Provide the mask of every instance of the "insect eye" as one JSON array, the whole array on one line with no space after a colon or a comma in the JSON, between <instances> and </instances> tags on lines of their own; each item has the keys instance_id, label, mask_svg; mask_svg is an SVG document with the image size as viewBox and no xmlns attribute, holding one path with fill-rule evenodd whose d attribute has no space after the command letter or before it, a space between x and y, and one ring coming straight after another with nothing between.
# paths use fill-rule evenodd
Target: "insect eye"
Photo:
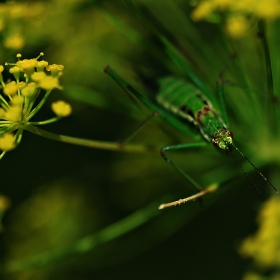
<instances>
[{"instance_id":1,"label":"insect eye","mask_svg":"<svg viewBox=\"0 0 280 280\"><path fill-rule=\"evenodd\" d=\"M229 131L228 134L230 137L233 137L233 132Z\"/></svg>"},{"instance_id":2,"label":"insect eye","mask_svg":"<svg viewBox=\"0 0 280 280\"><path fill-rule=\"evenodd\" d=\"M218 147L218 141L217 140L213 140L213 143L214 147Z\"/></svg>"}]
</instances>

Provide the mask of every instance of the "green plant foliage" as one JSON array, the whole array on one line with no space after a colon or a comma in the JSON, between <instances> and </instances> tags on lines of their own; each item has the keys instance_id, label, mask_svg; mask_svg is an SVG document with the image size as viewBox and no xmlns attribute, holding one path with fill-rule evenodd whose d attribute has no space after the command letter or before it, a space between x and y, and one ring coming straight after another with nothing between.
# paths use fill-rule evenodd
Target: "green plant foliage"
<instances>
[{"instance_id":1,"label":"green plant foliage","mask_svg":"<svg viewBox=\"0 0 280 280\"><path fill-rule=\"evenodd\" d=\"M127 85L124 91L102 70L108 65L154 106L160 78L168 76L179 77L199 88L213 105L219 115L228 114L229 129L234 133L233 141L275 187L279 189L280 146L279 141L279 94L280 90L278 1L196 1L110 0L106 1L52 0L47 1L9 1L0 5L0 64L13 63L18 52L25 58L35 57L43 50L45 54L44 59L64 65L63 76L59 76L60 91L55 86L30 123L22 128L25 132L20 145L1 160L0 211L0 279L185 279L277 279L278 273L277 252L263 248L268 259L273 260L268 268L253 254L265 244L258 238L265 222L277 217L277 207L262 218L259 233L253 234L256 229L255 218L263 204L248 179L249 175L263 199L273 202L277 194L242 156L236 152L236 160L225 153L219 153L211 144L187 150L167 153L176 164L197 181L203 190L214 184L219 188L199 199L174 208L158 210L160 204L196 194L192 185L160 157L160 148L176 144L193 142L201 136L196 129L192 139L159 117L151 119L138 131L139 127L153 112L130 94ZM72 106L72 113L58 122L47 122L44 130L37 128L42 120L52 120L51 103L62 99ZM239 255L240 251L253 259L251 268ZM215 88L218 81L223 81L224 96ZM269 232L278 232L277 222L269 225ZM13 77L3 71L3 85ZM279 237L270 234L266 244ZM131 135L135 135L126 145L119 140L127 140ZM252 234L252 239L241 240Z\"/></svg>"}]
</instances>

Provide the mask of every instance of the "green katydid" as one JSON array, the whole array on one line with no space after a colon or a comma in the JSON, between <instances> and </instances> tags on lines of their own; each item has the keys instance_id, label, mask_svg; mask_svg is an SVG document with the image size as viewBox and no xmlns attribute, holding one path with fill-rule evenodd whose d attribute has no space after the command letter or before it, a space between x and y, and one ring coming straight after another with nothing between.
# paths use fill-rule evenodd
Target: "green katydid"
<instances>
[{"instance_id":1,"label":"green katydid","mask_svg":"<svg viewBox=\"0 0 280 280\"><path fill-rule=\"evenodd\" d=\"M191 81L192 84L179 78L167 77L159 81L160 89L156 99L160 107L154 104L148 99L137 91L123 80L118 74L108 67L105 70L120 86L129 91L157 115L161 116L170 124L191 137L194 136L193 131L189 130L184 122L186 120L198 129L198 131L206 141L197 143L186 143L164 147L160 152L162 157L189 181L197 189L198 193L188 198L170 203L161 205L160 209L167 207L176 205L194 199L214 190L216 187L210 187L205 190L201 190L198 183L188 175L166 155L166 151L171 151L205 146L207 142L211 142L219 149L231 154L258 194L262 199L262 197L249 176L243 169L239 162L235 158L231 151L231 147L234 147L252 166L265 181L278 193L277 189L273 185L239 149L235 145L232 138L233 133L228 130L229 123L225 103L223 86L223 82L219 81L217 85L217 89L220 101L220 105L216 103L213 92L208 85L203 82L189 66L185 59L167 38L162 35L156 28L141 12L131 0L125 0L126 4L145 22L148 27L158 38L162 42L167 54L185 73ZM166 109L165 111L161 107Z\"/></svg>"},{"instance_id":2,"label":"green katydid","mask_svg":"<svg viewBox=\"0 0 280 280\"><path fill-rule=\"evenodd\" d=\"M166 155L166 151L173 151L206 146L210 141L217 148L231 154L262 200L261 195L253 182L232 153L231 148L233 147L238 151L241 156L245 158L264 180L278 193L277 189L273 185L236 146L233 141L233 133L228 130L228 117L225 115L224 119L218 115L215 109L208 98L197 88L188 82L181 79L169 76L164 78L159 81L160 89L156 99L159 105L155 104L136 90L123 79L110 67L106 67L104 71L123 88L130 92L150 109L154 112L153 116L159 116L167 122L189 136L193 136L193 132L188 129L189 125L193 125L205 140L204 142L184 143L163 147L160 151L161 156L196 188L198 194L176 201L160 205L159 209L175 206L200 197L210 192L214 191L217 187L213 186L203 190L196 181L185 172ZM223 81L218 81L217 86L219 95L222 97L224 93L223 88ZM224 104L220 106L225 108ZM185 123L186 120L189 124Z\"/></svg>"}]
</instances>

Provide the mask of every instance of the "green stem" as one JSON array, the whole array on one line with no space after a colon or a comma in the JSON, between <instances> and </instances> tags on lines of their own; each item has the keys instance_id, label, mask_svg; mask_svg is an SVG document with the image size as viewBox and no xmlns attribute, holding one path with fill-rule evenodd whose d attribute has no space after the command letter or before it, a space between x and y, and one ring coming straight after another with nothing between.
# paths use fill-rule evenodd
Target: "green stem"
<instances>
[{"instance_id":1,"label":"green stem","mask_svg":"<svg viewBox=\"0 0 280 280\"><path fill-rule=\"evenodd\" d=\"M54 140L66 143L82 146L99 149L111 150L115 151L136 152L153 152L157 150L156 147L147 146L136 144L135 145L131 144L130 145L124 144L117 142L109 142L93 140L79 138L62 135L60 135L46 131L34 126L28 125L27 125L23 128L28 131L43 137Z\"/></svg>"},{"instance_id":2,"label":"green stem","mask_svg":"<svg viewBox=\"0 0 280 280\"><path fill-rule=\"evenodd\" d=\"M2 95L0 95L0 103L3 108L7 110L8 110L10 106L9 106L8 102L4 99Z\"/></svg>"},{"instance_id":3,"label":"green stem","mask_svg":"<svg viewBox=\"0 0 280 280\"><path fill-rule=\"evenodd\" d=\"M15 135L16 142L16 146L18 146L20 144L23 134L23 129L21 128L19 128Z\"/></svg>"},{"instance_id":4,"label":"green stem","mask_svg":"<svg viewBox=\"0 0 280 280\"><path fill-rule=\"evenodd\" d=\"M6 151L3 151L0 155L0 160L3 158L6 153Z\"/></svg>"},{"instance_id":5,"label":"green stem","mask_svg":"<svg viewBox=\"0 0 280 280\"><path fill-rule=\"evenodd\" d=\"M55 117L54 117L50 119L42 121L36 122L28 122L28 125L43 125L52 123L57 121L61 119L62 117L57 116Z\"/></svg>"},{"instance_id":6,"label":"green stem","mask_svg":"<svg viewBox=\"0 0 280 280\"><path fill-rule=\"evenodd\" d=\"M45 95L40 102L33 110L28 116L28 120L32 118L41 108L44 104L51 92L51 90L49 90Z\"/></svg>"},{"instance_id":7,"label":"green stem","mask_svg":"<svg viewBox=\"0 0 280 280\"><path fill-rule=\"evenodd\" d=\"M273 100L274 90L273 79L271 61L269 47L268 43L267 36L265 28L265 22L264 20L260 20L258 23L258 25L260 36L261 41L264 52L266 67L267 83L267 87L268 93L272 101L272 98Z\"/></svg>"},{"instance_id":8,"label":"green stem","mask_svg":"<svg viewBox=\"0 0 280 280\"><path fill-rule=\"evenodd\" d=\"M51 263L53 263L66 258L71 255L82 254L87 252L93 249L99 245L106 243L115 239L129 232L146 223L161 213L157 210L158 202L157 203L153 203L144 208L134 213L118 222L107 227L94 234L82 238L76 242L66 249L55 252L48 253L37 255L31 258L17 261L13 261L6 263L0 263L0 269L3 271L8 271L12 272L25 270L33 268L45 266Z\"/></svg>"},{"instance_id":9,"label":"green stem","mask_svg":"<svg viewBox=\"0 0 280 280\"><path fill-rule=\"evenodd\" d=\"M166 37L161 34L158 30L144 15L137 7L132 0L125 0L126 3L135 13L137 15L143 20L150 29L158 38L163 44L165 46L165 50L168 55L185 73L200 90L209 98L212 103L212 104L216 105L215 100L213 100L213 92L211 88L205 83L200 78L191 68L186 60L181 53L177 49Z\"/></svg>"},{"instance_id":10,"label":"green stem","mask_svg":"<svg viewBox=\"0 0 280 280\"><path fill-rule=\"evenodd\" d=\"M265 21L263 20L259 20L258 25L260 36L264 54L266 67L267 89L268 97L268 101L266 104L267 125L272 129L276 127L278 127L276 114L275 109L273 105L274 93L274 88L273 77L271 61L270 53L265 25Z\"/></svg>"}]
</instances>

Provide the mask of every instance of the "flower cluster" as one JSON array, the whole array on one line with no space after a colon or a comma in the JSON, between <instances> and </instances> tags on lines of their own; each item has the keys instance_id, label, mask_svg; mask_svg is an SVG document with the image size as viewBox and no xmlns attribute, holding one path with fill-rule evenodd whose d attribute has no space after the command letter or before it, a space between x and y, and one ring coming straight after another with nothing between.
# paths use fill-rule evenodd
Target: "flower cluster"
<instances>
[{"instance_id":1,"label":"flower cluster","mask_svg":"<svg viewBox=\"0 0 280 280\"><path fill-rule=\"evenodd\" d=\"M13 66L8 70L14 77L15 81L4 82L2 74L4 67L0 65L0 81L3 88L3 94L0 94L0 148L3 152L0 156L1 159L6 152L16 147L19 143L22 137L23 130L27 127L35 124L37 125L48 124L68 115L71 113L71 106L63 101L60 101L53 103L52 108L57 117L48 120L37 122L30 122L30 120L41 108L47 99L51 91L56 88L61 89L59 82L59 78L62 74L64 66L55 64L49 66L48 62L43 60L39 61L38 60L43 54L42 52L37 58L31 59L25 59L21 60L21 54L17 55L18 61L15 63L6 63L5 65ZM49 76L45 71L50 72ZM23 81L20 79L23 75Z\"/></svg>"},{"instance_id":2,"label":"flower cluster","mask_svg":"<svg viewBox=\"0 0 280 280\"><path fill-rule=\"evenodd\" d=\"M250 17L256 17L261 19L272 20L278 18L280 15L280 0L204 0L198 4L192 14L192 20L197 21L204 19L215 22L221 22L223 18L221 17L222 13L226 16L225 20L226 28L227 32L233 37L242 37L249 28L250 26Z\"/></svg>"},{"instance_id":3,"label":"flower cluster","mask_svg":"<svg viewBox=\"0 0 280 280\"><path fill-rule=\"evenodd\" d=\"M244 240L241 247L240 252L243 256L252 258L257 267L261 267L263 271L279 267L280 263L280 230L279 226L280 222L280 206L278 197L274 197L268 200L260 212L258 217L259 221L260 227L258 231L255 235L249 237ZM261 277L257 277L258 273L252 272L247 272L245 279L265 279ZM274 270L278 277L272 279L279 279L280 275L279 270ZM251 276L254 275L254 278Z\"/></svg>"}]
</instances>

